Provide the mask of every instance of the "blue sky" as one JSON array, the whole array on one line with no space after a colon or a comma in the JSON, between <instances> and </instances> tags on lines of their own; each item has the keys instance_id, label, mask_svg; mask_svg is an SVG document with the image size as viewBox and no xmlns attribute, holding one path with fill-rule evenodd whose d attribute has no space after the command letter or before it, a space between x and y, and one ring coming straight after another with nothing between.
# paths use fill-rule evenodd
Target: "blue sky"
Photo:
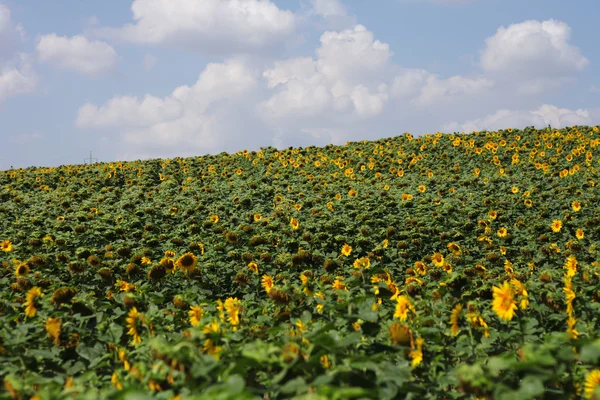
<instances>
[{"instance_id":1,"label":"blue sky","mask_svg":"<svg viewBox=\"0 0 600 400\"><path fill-rule=\"evenodd\" d=\"M90 150L102 161L188 156L273 146L278 147L320 145L393 136L403 133L458 132L511 127L589 125L600 124L600 56L593 38L598 38L595 15L600 15L600 3L590 0L578 0L577 5L557 0L500 1L492 0L154 0L83 2L43 2L36 0L0 0L0 169L82 163Z\"/></svg>"}]
</instances>

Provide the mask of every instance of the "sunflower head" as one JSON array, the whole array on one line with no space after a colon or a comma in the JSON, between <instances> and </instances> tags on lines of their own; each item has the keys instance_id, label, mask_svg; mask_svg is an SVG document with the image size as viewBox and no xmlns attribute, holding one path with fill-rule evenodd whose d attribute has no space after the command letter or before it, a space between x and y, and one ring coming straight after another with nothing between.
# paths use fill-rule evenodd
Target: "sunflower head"
<instances>
[{"instance_id":1,"label":"sunflower head","mask_svg":"<svg viewBox=\"0 0 600 400\"><path fill-rule=\"evenodd\" d=\"M178 268L185 272L189 272L194 269L197 265L198 261L196 256L192 253L188 252L178 258L176 264Z\"/></svg>"}]
</instances>

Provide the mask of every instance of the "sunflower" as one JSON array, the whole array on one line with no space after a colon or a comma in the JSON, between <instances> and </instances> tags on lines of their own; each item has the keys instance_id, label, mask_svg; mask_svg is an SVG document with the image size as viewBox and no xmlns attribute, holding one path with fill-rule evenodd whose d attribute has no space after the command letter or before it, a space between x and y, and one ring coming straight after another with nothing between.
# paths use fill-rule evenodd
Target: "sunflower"
<instances>
[{"instance_id":1,"label":"sunflower","mask_svg":"<svg viewBox=\"0 0 600 400\"><path fill-rule=\"evenodd\" d=\"M258 273L258 264L254 262L251 262L247 265L250 270L255 273Z\"/></svg>"},{"instance_id":2,"label":"sunflower","mask_svg":"<svg viewBox=\"0 0 600 400\"><path fill-rule=\"evenodd\" d=\"M253 215L253 220L256 222L260 221L262 218L261 214L256 213L256 214Z\"/></svg>"},{"instance_id":3,"label":"sunflower","mask_svg":"<svg viewBox=\"0 0 600 400\"><path fill-rule=\"evenodd\" d=\"M272 278L268 275L263 275L261 282L261 284L264 288L267 294L270 292L274 285Z\"/></svg>"},{"instance_id":4,"label":"sunflower","mask_svg":"<svg viewBox=\"0 0 600 400\"><path fill-rule=\"evenodd\" d=\"M496 219L498 214L497 213L496 211L492 210L488 212L488 216L492 219Z\"/></svg>"},{"instance_id":5,"label":"sunflower","mask_svg":"<svg viewBox=\"0 0 600 400\"><path fill-rule=\"evenodd\" d=\"M348 194L349 197L356 197L357 195L357 191L353 189L349 191Z\"/></svg>"},{"instance_id":6,"label":"sunflower","mask_svg":"<svg viewBox=\"0 0 600 400\"><path fill-rule=\"evenodd\" d=\"M408 312L414 309L408 297L402 295L397 297L397 302L394 313L393 317L401 320L399 321L406 321L408 317Z\"/></svg>"},{"instance_id":7,"label":"sunflower","mask_svg":"<svg viewBox=\"0 0 600 400\"><path fill-rule=\"evenodd\" d=\"M335 280L332 285L332 287L338 290L347 290L346 284L343 281L343 279L345 278L337 276Z\"/></svg>"},{"instance_id":8,"label":"sunflower","mask_svg":"<svg viewBox=\"0 0 600 400\"><path fill-rule=\"evenodd\" d=\"M122 390L123 388L123 387L119 380L118 376L116 372L114 372L111 377L111 384L118 390Z\"/></svg>"},{"instance_id":9,"label":"sunflower","mask_svg":"<svg viewBox=\"0 0 600 400\"><path fill-rule=\"evenodd\" d=\"M458 334L459 330L459 322L461 311L462 313L463 306L462 304L458 304L453 308L450 319L451 330L451 334L455 336Z\"/></svg>"},{"instance_id":10,"label":"sunflower","mask_svg":"<svg viewBox=\"0 0 600 400\"><path fill-rule=\"evenodd\" d=\"M295 218L291 218L290 222L290 226L295 230L297 230L299 226L299 224L298 219Z\"/></svg>"},{"instance_id":11,"label":"sunflower","mask_svg":"<svg viewBox=\"0 0 600 400\"><path fill-rule=\"evenodd\" d=\"M233 298L229 297L224 304L224 308L228 315L227 320L231 325L235 326L239 325L240 321L240 314L242 310L241 301L237 298Z\"/></svg>"},{"instance_id":12,"label":"sunflower","mask_svg":"<svg viewBox=\"0 0 600 400\"><path fill-rule=\"evenodd\" d=\"M519 188L517 186L513 186L511 190L513 194L517 194L519 192Z\"/></svg>"},{"instance_id":13,"label":"sunflower","mask_svg":"<svg viewBox=\"0 0 600 400\"><path fill-rule=\"evenodd\" d=\"M529 199L525 199L524 202L525 206L530 207L532 207L533 204L531 200Z\"/></svg>"},{"instance_id":14,"label":"sunflower","mask_svg":"<svg viewBox=\"0 0 600 400\"><path fill-rule=\"evenodd\" d=\"M417 338L416 341L417 349L410 352L409 355L410 356L412 360L411 364L413 368L417 366L421 363L423 359L422 346L424 342L424 338Z\"/></svg>"},{"instance_id":15,"label":"sunflower","mask_svg":"<svg viewBox=\"0 0 600 400\"><path fill-rule=\"evenodd\" d=\"M42 295L41 291L39 287L32 287L28 292L26 296L26 300L24 304L26 308L25 311L25 315L28 317L34 317L37 311L36 307L35 306L35 300L37 297L41 297Z\"/></svg>"},{"instance_id":16,"label":"sunflower","mask_svg":"<svg viewBox=\"0 0 600 400\"><path fill-rule=\"evenodd\" d=\"M160 260L160 265L164 267L166 272L173 273L175 272L176 268L175 262L173 259L169 258L164 258Z\"/></svg>"},{"instance_id":17,"label":"sunflower","mask_svg":"<svg viewBox=\"0 0 600 400\"><path fill-rule=\"evenodd\" d=\"M552 231L556 233L560 231L562 227L562 221L557 219L558 220L553 220L551 227Z\"/></svg>"},{"instance_id":18,"label":"sunflower","mask_svg":"<svg viewBox=\"0 0 600 400\"><path fill-rule=\"evenodd\" d=\"M204 313L203 307L199 306L191 306L189 311L188 312L190 324L195 327L199 326L200 322L201 319Z\"/></svg>"},{"instance_id":19,"label":"sunflower","mask_svg":"<svg viewBox=\"0 0 600 400\"><path fill-rule=\"evenodd\" d=\"M13 250L13 246L11 242L8 240L2 240L4 241L0 242L0 249L4 252L10 252Z\"/></svg>"},{"instance_id":20,"label":"sunflower","mask_svg":"<svg viewBox=\"0 0 600 400\"><path fill-rule=\"evenodd\" d=\"M215 223L219 222L219 216L214 214L209 217L209 219L214 223Z\"/></svg>"},{"instance_id":21,"label":"sunflower","mask_svg":"<svg viewBox=\"0 0 600 400\"><path fill-rule=\"evenodd\" d=\"M137 320L143 321L144 317L142 316L144 315L139 313L136 307L132 307L129 311L126 320L127 326L129 329L127 333L128 335L132 336L134 346L141 343L141 338L140 333L137 326Z\"/></svg>"},{"instance_id":22,"label":"sunflower","mask_svg":"<svg viewBox=\"0 0 600 400\"><path fill-rule=\"evenodd\" d=\"M197 257L193 254L188 252L183 255L177 259L176 264L176 266L185 272L189 272L193 270L197 265L198 261Z\"/></svg>"},{"instance_id":23,"label":"sunflower","mask_svg":"<svg viewBox=\"0 0 600 400\"><path fill-rule=\"evenodd\" d=\"M61 328L61 322L60 318L48 318L46 322L45 327L48 337L53 340L53 341L56 345L60 345L60 339L59 339Z\"/></svg>"},{"instance_id":24,"label":"sunflower","mask_svg":"<svg viewBox=\"0 0 600 400\"><path fill-rule=\"evenodd\" d=\"M347 257L348 256L351 254L352 248L350 245L346 244L344 244L341 251L343 255Z\"/></svg>"},{"instance_id":25,"label":"sunflower","mask_svg":"<svg viewBox=\"0 0 600 400\"><path fill-rule=\"evenodd\" d=\"M577 239L581 240L582 239L584 238L584 232L580 227L578 230L577 228L576 235Z\"/></svg>"},{"instance_id":26,"label":"sunflower","mask_svg":"<svg viewBox=\"0 0 600 400\"><path fill-rule=\"evenodd\" d=\"M567 259L563 267L565 270L566 268L566 274L568 277L572 277L576 275L578 262L575 256L571 255Z\"/></svg>"},{"instance_id":27,"label":"sunflower","mask_svg":"<svg viewBox=\"0 0 600 400\"><path fill-rule=\"evenodd\" d=\"M217 360L219 360L219 354L220 354L222 350L222 346L215 346L215 345L212 339L206 339L203 346L203 351L207 354L211 355L212 356Z\"/></svg>"},{"instance_id":28,"label":"sunflower","mask_svg":"<svg viewBox=\"0 0 600 400\"><path fill-rule=\"evenodd\" d=\"M26 275L30 273L30 268L27 262L22 262L24 263L19 263L15 268L15 273L17 277L27 276Z\"/></svg>"},{"instance_id":29,"label":"sunflower","mask_svg":"<svg viewBox=\"0 0 600 400\"><path fill-rule=\"evenodd\" d=\"M504 226L497 231L497 235L501 238L503 238L507 237L508 233L508 231Z\"/></svg>"},{"instance_id":30,"label":"sunflower","mask_svg":"<svg viewBox=\"0 0 600 400\"><path fill-rule=\"evenodd\" d=\"M581 204L580 202L575 200L571 204L573 211L577 212L581 210Z\"/></svg>"},{"instance_id":31,"label":"sunflower","mask_svg":"<svg viewBox=\"0 0 600 400\"><path fill-rule=\"evenodd\" d=\"M600 385L600 370L597 369L590 371L587 375L585 379L585 395L587 399L597 399L596 395L596 390Z\"/></svg>"},{"instance_id":32,"label":"sunflower","mask_svg":"<svg viewBox=\"0 0 600 400\"><path fill-rule=\"evenodd\" d=\"M504 282L502 286L497 287L493 287L493 298L492 307L493 311L497 314L499 318L509 321L514 317L517 306L514 300L512 290L510 286L507 282Z\"/></svg>"},{"instance_id":33,"label":"sunflower","mask_svg":"<svg viewBox=\"0 0 600 400\"><path fill-rule=\"evenodd\" d=\"M432 261L436 266L441 267L444 265L444 258L442 254L438 252L437 252L435 253L434 253L432 257L431 256Z\"/></svg>"},{"instance_id":34,"label":"sunflower","mask_svg":"<svg viewBox=\"0 0 600 400\"><path fill-rule=\"evenodd\" d=\"M424 185L420 185L419 184L418 189L421 193L424 193L426 190L426 186Z\"/></svg>"},{"instance_id":35,"label":"sunflower","mask_svg":"<svg viewBox=\"0 0 600 400\"><path fill-rule=\"evenodd\" d=\"M457 256L461 254L461 250L459 245L456 243L452 242L447 245L448 250L452 252L455 256Z\"/></svg>"},{"instance_id":36,"label":"sunflower","mask_svg":"<svg viewBox=\"0 0 600 400\"><path fill-rule=\"evenodd\" d=\"M422 261L418 261L414 263L414 269L418 275L425 275L427 271L426 272L426 267L424 263Z\"/></svg>"},{"instance_id":37,"label":"sunflower","mask_svg":"<svg viewBox=\"0 0 600 400\"><path fill-rule=\"evenodd\" d=\"M395 322L389 327L389 331L392 342L395 345L408 346L411 341L412 333L407 325L401 324Z\"/></svg>"},{"instance_id":38,"label":"sunflower","mask_svg":"<svg viewBox=\"0 0 600 400\"><path fill-rule=\"evenodd\" d=\"M363 258L356 259L353 264L354 268L359 269L363 268L366 269L370 268L370 261L368 257L361 257Z\"/></svg>"}]
</instances>

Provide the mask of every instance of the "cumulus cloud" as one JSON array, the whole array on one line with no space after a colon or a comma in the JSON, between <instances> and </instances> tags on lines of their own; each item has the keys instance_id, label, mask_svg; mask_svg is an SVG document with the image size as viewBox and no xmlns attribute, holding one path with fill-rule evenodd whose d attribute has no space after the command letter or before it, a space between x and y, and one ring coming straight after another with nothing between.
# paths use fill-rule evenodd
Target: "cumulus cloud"
<instances>
[{"instance_id":1,"label":"cumulus cloud","mask_svg":"<svg viewBox=\"0 0 600 400\"><path fill-rule=\"evenodd\" d=\"M506 70L490 70L446 77L421 69L404 68L392 62L393 53L388 44L381 42L364 25L355 25L350 28L323 32L313 57L299 57L277 60L266 66L259 56L253 65L249 57L228 58L224 63L208 64L194 85L177 87L169 96L157 97L149 94L143 97L117 96L100 105L86 104L79 109L77 125L82 128L104 129L122 133L120 145L127 154L180 155L245 148L270 144L280 147L334 143L395 135L400 130L418 132L437 130L446 121L464 121L444 125L444 130L492 129L509 126L579 124L591 120L588 110L569 110L546 105L530 111L524 111L538 106L535 97L516 96L508 84ZM516 79L522 90L537 92L565 82L570 76L561 74ZM516 110L505 109L507 98ZM477 114L485 117L472 120ZM490 110L500 110L490 115Z\"/></svg>"},{"instance_id":2,"label":"cumulus cloud","mask_svg":"<svg viewBox=\"0 0 600 400\"><path fill-rule=\"evenodd\" d=\"M223 134L233 135L233 129L228 131L236 105L236 100L241 98L256 85L257 73L249 68L241 60L231 59L223 63L209 63L193 86L179 86L168 96L162 98L148 95L143 98L128 96L114 97L105 104L99 107L93 104L85 104L79 109L76 125L82 128L118 128L123 134L124 143L131 149L137 149L135 154L148 149L165 151L184 148L207 151L217 149L217 144L223 144ZM241 131L244 122L243 118L235 128Z\"/></svg>"},{"instance_id":3,"label":"cumulus cloud","mask_svg":"<svg viewBox=\"0 0 600 400\"><path fill-rule=\"evenodd\" d=\"M75 70L80 73L88 75L98 75L113 70L117 61L118 56L113 47L106 43L101 41L90 41L83 36L77 35L69 38L57 35L53 33L44 35L38 39L36 49L39 59L58 68Z\"/></svg>"},{"instance_id":4,"label":"cumulus cloud","mask_svg":"<svg viewBox=\"0 0 600 400\"><path fill-rule=\"evenodd\" d=\"M486 39L486 45L481 54L480 63L483 70L490 75L517 83L520 92L530 94L538 93L549 87L556 86L567 81L569 77L585 68L589 61L578 48L570 43L571 28L564 22L551 19L544 21L530 20L504 27L500 27L494 35Z\"/></svg>"},{"instance_id":5,"label":"cumulus cloud","mask_svg":"<svg viewBox=\"0 0 600 400\"><path fill-rule=\"evenodd\" d=\"M369 117L380 113L389 96L387 85L382 79L382 74L389 73L389 59L392 54L388 45L374 39L374 35L361 24L340 32L327 31L320 37L321 45L316 51L318 58L301 57L276 62L274 66L264 71L263 75L269 88L277 90L272 96L258 106L259 111L266 119L277 119L285 117L314 117L332 111L353 111L363 117Z\"/></svg>"},{"instance_id":6,"label":"cumulus cloud","mask_svg":"<svg viewBox=\"0 0 600 400\"><path fill-rule=\"evenodd\" d=\"M0 67L0 102L8 97L23 94L31 93L36 87L38 80L37 76L32 66L31 57L25 54L19 54L15 59Z\"/></svg>"},{"instance_id":7,"label":"cumulus cloud","mask_svg":"<svg viewBox=\"0 0 600 400\"><path fill-rule=\"evenodd\" d=\"M522 128L528 126L534 126L538 128L545 127L549 125L558 129L566 126L579 125L592 125L592 119L589 111L584 109L571 110L564 108L560 108L554 105L544 104L535 110L529 111L524 111L504 109L499 110L482 118L466 121L462 123L454 122L446 124L442 126L442 131L462 131L466 132L481 131L485 130L490 131L507 128L507 127Z\"/></svg>"},{"instance_id":8,"label":"cumulus cloud","mask_svg":"<svg viewBox=\"0 0 600 400\"><path fill-rule=\"evenodd\" d=\"M103 28L92 31L104 37L146 44L176 44L195 49L219 53L228 52L248 52L263 49L277 43L285 43L295 29L295 16L291 11L282 10L268 0L134 0L131 7L134 22L119 28Z\"/></svg>"}]
</instances>

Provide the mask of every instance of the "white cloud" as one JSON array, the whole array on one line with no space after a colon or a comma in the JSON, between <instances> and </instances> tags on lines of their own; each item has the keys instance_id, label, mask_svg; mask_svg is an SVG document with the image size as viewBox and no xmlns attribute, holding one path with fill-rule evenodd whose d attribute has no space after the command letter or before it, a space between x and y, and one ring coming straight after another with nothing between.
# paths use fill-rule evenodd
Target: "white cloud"
<instances>
[{"instance_id":1,"label":"white cloud","mask_svg":"<svg viewBox=\"0 0 600 400\"><path fill-rule=\"evenodd\" d=\"M211 63L207 65L194 85L177 87L170 95L163 98L147 95L142 99L130 96L114 97L101 107L87 103L79 109L76 125L81 128L115 128L121 131L124 143L132 154L159 152L161 154L178 149L189 151L213 151L224 142L225 137L233 138L236 130L243 135L244 118L237 122L232 116L236 108L238 99L243 99L245 94L255 87L258 74L249 68L240 60L230 59L223 63Z\"/></svg>"},{"instance_id":2,"label":"white cloud","mask_svg":"<svg viewBox=\"0 0 600 400\"><path fill-rule=\"evenodd\" d=\"M280 9L269 0L134 0L131 7L134 23L127 24L121 28L109 28L97 29L93 31L101 36L138 43L151 44L173 43L196 49L220 53L236 51L244 52L262 49L277 43L285 43L295 29L295 17L292 12Z\"/></svg>"},{"instance_id":3,"label":"white cloud","mask_svg":"<svg viewBox=\"0 0 600 400\"><path fill-rule=\"evenodd\" d=\"M38 79L36 74L32 67L31 58L25 54L19 54L17 58L0 68L0 101L1 101L8 97L23 94L31 93L36 87Z\"/></svg>"},{"instance_id":4,"label":"white cloud","mask_svg":"<svg viewBox=\"0 0 600 400\"><path fill-rule=\"evenodd\" d=\"M370 117L380 113L388 99L388 88L382 77L390 68L389 59L392 55L388 45L374 39L373 34L360 24L340 32L327 31L320 37L321 45L316 51L318 56L316 60L306 57L295 58L276 62L273 68L265 70L263 74L269 88L278 90L269 99L259 104L258 110L267 120L294 117L312 118L333 111L341 112L354 110L359 117Z\"/></svg>"},{"instance_id":5,"label":"white cloud","mask_svg":"<svg viewBox=\"0 0 600 400\"><path fill-rule=\"evenodd\" d=\"M532 111L523 111L503 109L482 118L466 121L462 123L454 122L446 124L442 126L442 131L462 131L467 132L488 130L489 131L504 129L508 127L519 128L523 128L527 126L533 126L540 128L550 125L554 128L561 128L566 126L579 125L588 125L592 124L592 119L589 111L584 109L572 110L564 108L559 108L553 105L545 104Z\"/></svg>"},{"instance_id":6,"label":"white cloud","mask_svg":"<svg viewBox=\"0 0 600 400\"><path fill-rule=\"evenodd\" d=\"M565 22L552 20L542 21L530 20L504 27L500 27L494 35L486 40L486 46L481 55L480 61L482 69L489 73L505 74L511 77L518 77L523 79L534 78L551 78L564 76L581 70L590 62L583 56L578 48L569 43L571 28Z\"/></svg>"},{"instance_id":7,"label":"white cloud","mask_svg":"<svg viewBox=\"0 0 600 400\"><path fill-rule=\"evenodd\" d=\"M116 52L113 47L104 42L98 41L90 41L83 36L77 35L70 38L59 36L53 33L44 35L40 37L37 43L36 49L38 56L41 61L46 62L59 68L75 70L80 73L90 75L96 75L108 72L114 69L118 57Z\"/></svg>"}]
</instances>

